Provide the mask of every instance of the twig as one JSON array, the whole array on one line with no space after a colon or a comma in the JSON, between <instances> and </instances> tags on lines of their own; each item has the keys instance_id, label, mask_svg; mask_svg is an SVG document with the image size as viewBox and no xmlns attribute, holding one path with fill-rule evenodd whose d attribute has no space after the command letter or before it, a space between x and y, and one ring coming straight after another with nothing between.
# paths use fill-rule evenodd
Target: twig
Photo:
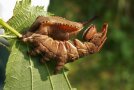
<instances>
[{"instance_id":1,"label":"twig","mask_svg":"<svg viewBox=\"0 0 134 90\"><path fill-rule=\"evenodd\" d=\"M17 36L5 35L0 35L0 37L7 38L17 38Z\"/></svg>"},{"instance_id":2,"label":"twig","mask_svg":"<svg viewBox=\"0 0 134 90\"><path fill-rule=\"evenodd\" d=\"M20 38L22 37L22 35L9 25L1 19L0 20L0 25L1 25L5 28L9 30L13 33Z\"/></svg>"}]
</instances>

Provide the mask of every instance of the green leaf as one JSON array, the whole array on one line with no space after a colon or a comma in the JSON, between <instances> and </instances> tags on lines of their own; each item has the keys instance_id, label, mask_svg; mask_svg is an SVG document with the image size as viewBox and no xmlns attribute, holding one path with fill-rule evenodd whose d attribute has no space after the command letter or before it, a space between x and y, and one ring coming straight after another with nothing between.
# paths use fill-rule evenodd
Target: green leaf
<instances>
[{"instance_id":1,"label":"green leaf","mask_svg":"<svg viewBox=\"0 0 134 90\"><path fill-rule=\"evenodd\" d=\"M6 74L6 78L4 88L4 90L71 90L73 89L70 84L66 75L66 72L64 71L59 74L55 75L52 74L53 72L54 63L50 62L49 63L41 64L39 62L39 57L34 57L34 58L27 55L27 51L31 48L29 46L19 40L15 39L17 40L13 40L12 45L12 47L8 62L7 61ZM14 28L19 32L22 32L28 28L33 22L36 18L37 16L42 15L44 16L48 14L45 12L44 11L43 7L36 7L30 6L31 4L31 0L23 0L19 2L17 2L17 3L14 10L14 15L8 22L8 24L12 26Z\"/></svg>"}]
</instances>

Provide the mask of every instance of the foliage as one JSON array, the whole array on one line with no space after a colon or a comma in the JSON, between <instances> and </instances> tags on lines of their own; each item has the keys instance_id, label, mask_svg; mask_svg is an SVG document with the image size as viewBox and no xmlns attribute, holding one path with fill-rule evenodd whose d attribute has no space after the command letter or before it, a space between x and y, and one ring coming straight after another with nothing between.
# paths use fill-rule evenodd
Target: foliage
<instances>
[{"instance_id":1,"label":"foliage","mask_svg":"<svg viewBox=\"0 0 134 90\"><path fill-rule=\"evenodd\" d=\"M11 45L11 50L8 61L6 67L6 79L5 81L4 90L71 90L73 89L70 84L66 75L67 74L64 70L60 73L56 75L53 75L53 70L54 62L46 63L42 65L39 62L39 57L34 57L34 58L27 55L27 51L32 48L30 48L29 45L22 43L19 39L15 38L17 39L9 40ZM38 7L31 6L31 0L24 0L20 1L17 1L14 11L14 15L13 16L7 23L19 32L22 33L30 27L30 26L36 18L37 16L41 15L45 16L51 14L46 13L42 7L36 6ZM11 34L9 35L13 34L7 30L6 29L6 34Z\"/></svg>"}]
</instances>

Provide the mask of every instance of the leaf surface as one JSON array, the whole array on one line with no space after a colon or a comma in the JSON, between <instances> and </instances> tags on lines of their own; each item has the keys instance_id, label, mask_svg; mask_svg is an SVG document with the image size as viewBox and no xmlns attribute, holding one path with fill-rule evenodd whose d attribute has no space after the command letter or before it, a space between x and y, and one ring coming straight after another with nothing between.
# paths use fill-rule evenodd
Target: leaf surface
<instances>
[{"instance_id":1,"label":"leaf surface","mask_svg":"<svg viewBox=\"0 0 134 90\"><path fill-rule=\"evenodd\" d=\"M26 44L17 39L15 40L13 40L12 45L11 53L10 54L6 69L6 78L4 88L4 90L71 90L73 89L70 84L64 71L59 74L55 75L51 74L53 73L53 70L54 64L51 62L43 64L40 64L39 61L39 57L31 57L27 55L27 51L31 48ZM9 24L19 32L22 32L28 28L33 23L37 16L41 15L46 16L47 14L42 7L36 6L38 7L31 6L31 0L24 0L20 1L17 1L17 3L14 10L14 15L8 22Z\"/></svg>"}]
</instances>

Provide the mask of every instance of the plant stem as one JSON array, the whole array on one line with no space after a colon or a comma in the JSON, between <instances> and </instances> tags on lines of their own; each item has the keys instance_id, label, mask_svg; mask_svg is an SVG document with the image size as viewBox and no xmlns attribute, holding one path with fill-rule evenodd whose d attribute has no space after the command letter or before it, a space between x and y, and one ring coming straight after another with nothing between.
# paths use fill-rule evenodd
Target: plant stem
<instances>
[{"instance_id":1,"label":"plant stem","mask_svg":"<svg viewBox=\"0 0 134 90\"><path fill-rule=\"evenodd\" d=\"M5 28L9 30L13 33L20 38L22 37L22 35L9 25L1 19L0 20L0 25L1 25Z\"/></svg>"},{"instance_id":2,"label":"plant stem","mask_svg":"<svg viewBox=\"0 0 134 90\"><path fill-rule=\"evenodd\" d=\"M0 35L0 37L9 38L16 38L18 36L14 36L6 35Z\"/></svg>"}]
</instances>

